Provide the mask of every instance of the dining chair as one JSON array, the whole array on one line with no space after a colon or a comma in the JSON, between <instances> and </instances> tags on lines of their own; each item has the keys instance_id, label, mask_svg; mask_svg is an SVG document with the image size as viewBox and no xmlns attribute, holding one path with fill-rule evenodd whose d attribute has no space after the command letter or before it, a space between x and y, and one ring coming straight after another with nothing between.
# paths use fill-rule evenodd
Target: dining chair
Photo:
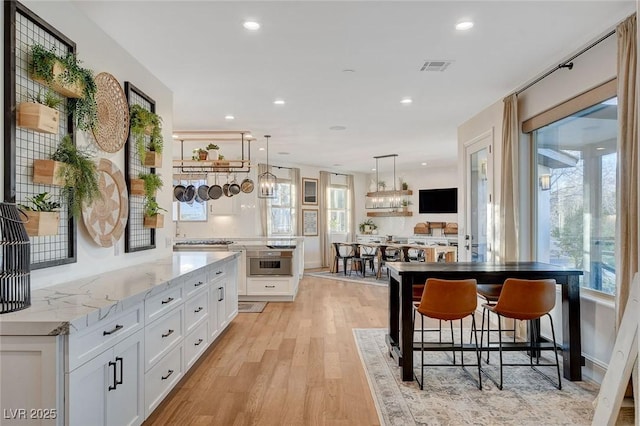
<instances>
[{"instance_id":1,"label":"dining chair","mask_svg":"<svg viewBox=\"0 0 640 426\"><path fill-rule=\"evenodd\" d=\"M380 248L381 252L380 261L378 268L377 278L380 278L382 269L382 266L385 266L386 262L391 262L400 261L401 257L401 250L396 247L390 247L384 246ZM387 277L389 277L389 271L386 267L387 273Z\"/></svg>"},{"instance_id":2,"label":"dining chair","mask_svg":"<svg viewBox=\"0 0 640 426\"><path fill-rule=\"evenodd\" d=\"M493 304L483 304L488 310L498 315L499 381L499 383L487 373L488 378L502 390L503 386L503 366L529 366L561 390L561 380L554 326L550 312L555 305L556 295L556 283L555 279L531 280L510 278L504 281L497 303ZM506 346L502 339L501 321L502 317L517 320L527 320L529 325L528 341L521 344L510 344ZM502 355L505 350L514 351L528 351L529 363L505 363ZM552 337L552 342L546 343L540 342L538 326L539 321L543 316L547 316L550 322ZM540 363L540 352L545 350L553 351L555 358L555 363ZM556 366L557 384L551 378L536 367L541 366Z\"/></svg>"},{"instance_id":3,"label":"dining chair","mask_svg":"<svg viewBox=\"0 0 640 426\"><path fill-rule=\"evenodd\" d=\"M377 256L377 252L378 248L374 246L364 245L359 245L359 255L363 262L363 267L366 267L366 265L370 265L371 271L375 273L375 260Z\"/></svg>"},{"instance_id":4,"label":"dining chair","mask_svg":"<svg viewBox=\"0 0 640 426\"><path fill-rule=\"evenodd\" d=\"M476 382L478 389L482 389L482 380L480 366L480 354L478 346L477 333L473 344L464 344L462 323L464 318L471 317L471 328L476 334L475 311L477 306L476 285L476 279L456 280L448 280L429 278L426 282L419 305L415 308L421 319L421 328L419 345L421 354L421 370L420 379L414 371L414 376L419 385L420 389L424 389L424 366L441 366L452 367L456 364L431 363L425 364L424 357L424 351L454 351L459 350L461 354L461 368ZM433 343L424 341L424 317L452 322L456 320L460 320L460 339L458 343L454 341ZM465 364L464 351L474 351L476 356L476 364ZM467 369L467 367L477 367L477 381L473 376Z\"/></svg>"},{"instance_id":5,"label":"dining chair","mask_svg":"<svg viewBox=\"0 0 640 426\"><path fill-rule=\"evenodd\" d=\"M345 277L347 274L347 264L349 260L355 258L355 247L351 244L346 244L334 242L332 244L334 248L334 272L339 274L339 266L340 260L342 260L343 266L343 270Z\"/></svg>"}]
</instances>

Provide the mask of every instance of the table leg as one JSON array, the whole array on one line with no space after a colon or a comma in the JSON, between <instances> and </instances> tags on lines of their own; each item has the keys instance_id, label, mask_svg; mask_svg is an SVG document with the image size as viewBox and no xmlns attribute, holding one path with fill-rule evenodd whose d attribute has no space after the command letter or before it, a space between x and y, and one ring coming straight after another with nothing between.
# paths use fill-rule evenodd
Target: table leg
<instances>
[{"instance_id":1,"label":"table leg","mask_svg":"<svg viewBox=\"0 0 640 426\"><path fill-rule=\"evenodd\" d=\"M401 276L400 289L400 316L401 320L400 341L402 373L402 381L413 381L413 337L414 331L412 317L412 295L413 277L409 276Z\"/></svg>"},{"instance_id":2,"label":"table leg","mask_svg":"<svg viewBox=\"0 0 640 426\"><path fill-rule=\"evenodd\" d=\"M563 374L566 379L573 381L577 381L582 380L581 370L582 360L581 349L580 310L580 293L579 276L570 274L567 278L567 285L562 285L562 304L563 326Z\"/></svg>"}]
</instances>

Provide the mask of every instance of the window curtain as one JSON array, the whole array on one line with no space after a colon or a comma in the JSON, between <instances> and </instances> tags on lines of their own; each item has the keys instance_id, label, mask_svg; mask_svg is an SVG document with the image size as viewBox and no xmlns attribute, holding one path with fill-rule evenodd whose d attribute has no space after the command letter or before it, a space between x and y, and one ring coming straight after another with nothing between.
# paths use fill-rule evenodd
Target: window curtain
<instances>
[{"instance_id":1,"label":"window curtain","mask_svg":"<svg viewBox=\"0 0 640 426\"><path fill-rule=\"evenodd\" d=\"M300 189L301 187L300 170L299 168L290 168L290 176L292 188L292 200L293 206L292 206L294 218L294 224L292 230L293 234L300 237L303 233L302 227L301 204L301 195Z\"/></svg>"},{"instance_id":2,"label":"window curtain","mask_svg":"<svg viewBox=\"0 0 640 426\"><path fill-rule=\"evenodd\" d=\"M261 232L261 236L268 236L268 215L269 211L268 204L269 199L263 198L258 198L258 207L260 220ZM258 164L258 176L268 171L271 172L271 167L269 167L265 164ZM258 182L256 182L256 188L259 192Z\"/></svg>"},{"instance_id":3,"label":"window curtain","mask_svg":"<svg viewBox=\"0 0 640 426\"><path fill-rule=\"evenodd\" d=\"M634 274L638 271L638 144L637 75L637 18L634 14L618 25L616 29L617 37L617 45L618 119L619 127L618 132L617 209L617 235L616 257L619 261L616 270L616 308L617 326L620 323L627 303Z\"/></svg>"},{"instance_id":4,"label":"window curtain","mask_svg":"<svg viewBox=\"0 0 640 426\"><path fill-rule=\"evenodd\" d=\"M355 202L354 179L354 175L347 175L346 179L347 183L348 201L348 230L347 241L355 241Z\"/></svg>"},{"instance_id":5,"label":"window curtain","mask_svg":"<svg viewBox=\"0 0 640 426\"><path fill-rule=\"evenodd\" d=\"M331 257L332 257L329 230L327 216L327 207L328 203L327 196L328 189L330 185L330 172L320 171L318 194L318 202L319 210L318 214L319 218L318 230L319 236L319 247L321 255L321 266L326 267L333 264Z\"/></svg>"},{"instance_id":6,"label":"window curtain","mask_svg":"<svg viewBox=\"0 0 640 426\"><path fill-rule=\"evenodd\" d=\"M504 98L502 150L502 169L500 215L500 246L499 251L500 261L519 261L519 234L518 229L519 223L519 205L518 190L519 186L517 170L519 150L519 135L518 122L517 95L513 94Z\"/></svg>"}]
</instances>

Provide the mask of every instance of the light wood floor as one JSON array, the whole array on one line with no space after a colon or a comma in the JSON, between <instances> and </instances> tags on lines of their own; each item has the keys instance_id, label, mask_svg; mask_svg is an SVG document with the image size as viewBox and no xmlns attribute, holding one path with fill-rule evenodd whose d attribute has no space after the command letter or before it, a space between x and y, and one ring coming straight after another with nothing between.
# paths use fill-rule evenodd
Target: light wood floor
<instances>
[{"instance_id":1,"label":"light wood floor","mask_svg":"<svg viewBox=\"0 0 640 426\"><path fill-rule=\"evenodd\" d=\"M263 313L240 313L226 332L208 351L149 418L144 425L254 425L377 425L379 421L352 333L353 328L387 328L388 291L386 287L336 281L306 276L301 282L298 295L294 303L269 303Z\"/></svg>"}]
</instances>

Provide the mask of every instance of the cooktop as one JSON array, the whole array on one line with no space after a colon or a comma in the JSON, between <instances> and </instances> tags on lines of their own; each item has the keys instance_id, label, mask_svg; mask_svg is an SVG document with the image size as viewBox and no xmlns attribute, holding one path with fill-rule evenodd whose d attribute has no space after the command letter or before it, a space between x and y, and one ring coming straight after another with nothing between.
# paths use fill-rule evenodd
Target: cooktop
<instances>
[{"instance_id":1,"label":"cooktop","mask_svg":"<svg viewBox=\"0 0 640 426\"><path fill-rule=\"evenodd\" d=\"M234 241L228 240L190 240L186 241L183 241L175 242L175 245L229 245L234 243Z\"/></svg>"}]
</instances>

